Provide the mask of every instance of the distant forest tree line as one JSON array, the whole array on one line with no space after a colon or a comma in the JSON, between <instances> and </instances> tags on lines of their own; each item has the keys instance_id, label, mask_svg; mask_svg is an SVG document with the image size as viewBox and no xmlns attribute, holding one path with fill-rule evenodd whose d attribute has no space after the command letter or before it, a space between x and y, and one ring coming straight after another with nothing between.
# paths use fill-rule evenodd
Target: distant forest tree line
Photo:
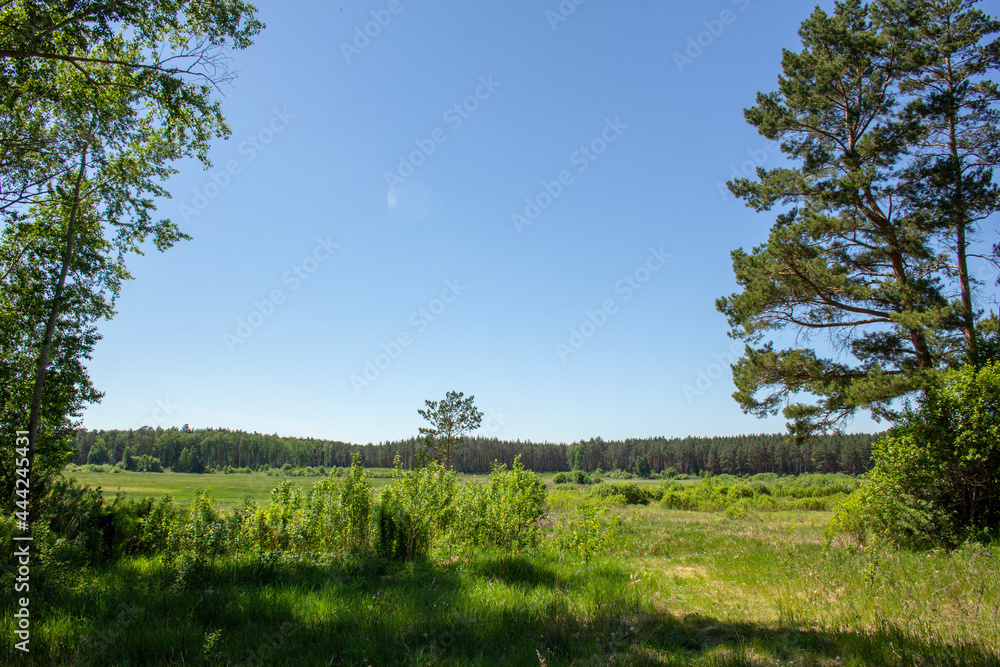
<instances>
[{"instance_id":1,"label":"distant forest tree line","mask_svg":"<svg viewBox=\"0 0 1000 667\"><path fill-rule=\"evenodd\" d=\"M567 445L468 437L454 458L456 472L487 473L493 460L510 465L519 454L525 467L538 472L614 470L625 470L642 475L670 471L687 474L754 474L764 472L787 474L840 472L857 475L869 470L871 445L878 435L862 434L817 436L798 446L779 433L721 437L651 438L610 441L596 438ZM226 429L144 428L136 430L78 430L75 439L75 464L117 464L134 460L155 460L161 466L177 472L203 472L207 469L281 467L286 464L296 467L350 467L352 454L358 453L365 467L389 468L398 454L406 467L419 467L424 446L420 438L363 445L310 438L286 437Z\"/></svg>"}]
</instances>

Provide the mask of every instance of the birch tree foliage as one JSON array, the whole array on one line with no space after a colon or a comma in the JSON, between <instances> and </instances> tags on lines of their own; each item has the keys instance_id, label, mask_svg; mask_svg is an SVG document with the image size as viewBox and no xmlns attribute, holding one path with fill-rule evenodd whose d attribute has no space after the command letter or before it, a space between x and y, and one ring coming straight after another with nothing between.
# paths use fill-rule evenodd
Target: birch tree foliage
<instances>
[{"instance_id":1,"label":"birch tree foliage","mask_svg":"<svg viewBox=\"0 0 1000 667\"><path fill-rule=\"evenodd\" d=\"M86 374L85 363L99 337L95 323L111 316L122 281L130 278L125 262L130 253L141 253L147 242L160 251L187 237L170 219L157 219L154 199L170 196L163 184L176 170L171 164L182 157L195 157L207 167L209 142L230 132L213 93L232 76L226 68L226 48L244 48L261 27L253 6L238 0L111 2L65 0L47 3L13 1L0 6L0 316L2 326L0 416L5 429L29 431L30 460L39 455L36 473L42 480L48 471L58 469L69 431L83 406L101 398Z\"/></svg>"}]
</instances>

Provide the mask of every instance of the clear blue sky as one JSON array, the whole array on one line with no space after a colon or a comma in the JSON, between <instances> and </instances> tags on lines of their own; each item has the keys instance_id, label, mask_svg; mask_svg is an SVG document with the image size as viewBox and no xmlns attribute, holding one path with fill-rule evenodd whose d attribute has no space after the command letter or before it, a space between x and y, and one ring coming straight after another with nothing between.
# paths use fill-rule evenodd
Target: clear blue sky
<instances>
[{"instance_id":1,"label":"clear blue sky","mask_svg":"<svg viewBox=\"0 0 1000 667\"><path fill-rule=\"evenodd\" d=\"M159 209L195 238L161 254L154 250L129 262L136 280L126 285L89 368L106 397L84 414L87 428L134 428L143 425L237 428L365 443L414 436L422 422L416 410L453 389L473 395L487 415L481 433L509 439L567 442L579 439L782 432L785 420L744 416L732 398L727 324L713 301L735 289L729 252L763 242L773 220L724 195L723 182L754 160L773 167L781 158L742 118L757 92L775 89L782 47L798 49L797 28L815 3L754 0L691 2L442 2L402 0L342 3L258 1L267 28L249 50L232 54L238 80L221 101L234 134L213 146L211 171L183 162ZM880 428L860 418L852 430Z\"/></svg>"}]
</instances>

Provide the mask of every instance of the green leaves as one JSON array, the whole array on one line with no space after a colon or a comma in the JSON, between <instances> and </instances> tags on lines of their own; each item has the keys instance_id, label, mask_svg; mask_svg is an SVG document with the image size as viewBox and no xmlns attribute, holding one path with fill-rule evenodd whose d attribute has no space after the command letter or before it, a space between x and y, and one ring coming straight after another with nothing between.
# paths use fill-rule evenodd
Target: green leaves
<instances>
[{"instance_id":1,"label":"green leaves","mask_svg":"<svg viewBox=\"0 0 1000 667\"><path fill-rule=\"evenodd\" d=\"M920 545L940 543L954 545L967 538L995 533L1000 527L1000 362L994 361L980 369L970 366L949 372L942 387L929 390L916 409L906 412L899 426L874 444L872 455L874 466L869 475L869 482L837 521L855 534L871 531L897 542Z\"/></svg>"},{"instance_id":2,"label":"green leaves","mask_svg":"<svg viewBox=\"0 0 1000 667\"><path fill-rule=\"evenodd\" d=\"M111 317L122 282L130 278L124 261L149 241L160 251L187 237L170 219L155 219L155 198L170 196L161 183L174 173L173 161L193 156L206 165L209 142L230 132L212 92L233 77L226 67L224 47L244 48L262 27L253 5L237 0L211 0L195 3L172 0L85 2L58 0L44 3L16 0L0 5L0 382L10 388L0 391L0 423L9 430L28 428L32 456L37 449L43 464L34 468L39 480L62 466L67 449L68 433L83 406L100 398L84 368L97 339L96 322ZM11 487L9 476L3 475L3 487Z\"/></svg>"}]
</instances>

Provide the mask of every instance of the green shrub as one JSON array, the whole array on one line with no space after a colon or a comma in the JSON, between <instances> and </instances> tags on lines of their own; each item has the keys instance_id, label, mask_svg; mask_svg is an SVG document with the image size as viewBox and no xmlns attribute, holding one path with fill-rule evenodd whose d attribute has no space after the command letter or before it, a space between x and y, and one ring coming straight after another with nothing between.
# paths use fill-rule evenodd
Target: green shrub
<instances>
[{"instance_id":1,"label":"green shrub","mask_svg":"<svg viewBox=\"0 0 1000 667\"><path fill-rule=\"evenodd\" d=\"M778 509L778 501L769 495L758 495L753 498L753 506L759 511L773 511Z\"/></svg>"},{"instance_id":2,"label":"green shrub","mask_svg":"<svg viewBox=\"0 0 1000 667\"><path fill-rule=\"evenodd\" d=\"M601 478L594 473L588 473L582 470L577 469L569 472L562 472L556 473L553 477L553 483L558 484L565 484L569 483L585 485L595 484L600 482Z\"/></svg>"},{"instance_id":3,"label":"green shrub","mask_svg":"<svg viewBox=\"0 0 1000 667\"><path fill-rule=\"evenodd\" d=\"M823 498L810 497L796 500L794 504L797 509L812 511L824 511L829 509L829 503L827 499Z\"/></svg>"},{"instance_id":4,"label":"green shrub","mask_svg":"<svg viewBox=\"0 0 1000 667\"><path fill-rule=\"evenodd\" d=\"M594 487L589 494L592 497L599 498L603 500L607 500L613 496L621 496L624 500L625 504L648 504L650 497L648 493L637 484L633 482L625 482L623 483L603 483Z\"/></svg>"},{"instance_id":5,"label":"green shrub","mask_svg":"<svg viewBox=\"0 0 1000 667\"><path fill-rule=\"evenodd\" d=\"M724 511L724 515L729 518L745 518L754 514L755 507L752 501L752 497L742 497L737 500L729 504Z\"/></svg>"},{"instance_id":6,"label":"green shrub","mask_svg":"<svg viewBox=\"0 0 1000 667\"><path fill-rule=\"evenodd\" d=\"M341 479L340 500L342 547L346 553L365 553L371 545L371 523L373 507L373 499L372 488L358 454L352 456L352 465L349 472Z\"/></svg>"},{"instance_id":7,"label":"green shrub","mask_svg":"<svg viewBox=\"0 0 1000 667\"><path fill-rule=\"evenodd\" d=\"M488 481L484 484L471 482L460 488L455 499L455 514L452 534L459 541L475 546L494 546L511 552L538 544L540 533L538 522L544 512L545 487L531 471L525 470L518 455L509 471L504 464L494 462Z\"/></svg>"},{"instance_id":8,"label":"green shrub","mask_svg":"<svg viewBox=\"0 0 1000 667\"><path fill-rule=\"evenodd\" d=\"M749 484L741 483L734 486L730 487L726 495L728 503L734 503L742 499L747 499L752 498L757 495L755 488Z\"/></svg>"},{"instance_id":9,"label":"green shrub","mask_svg":"<svg viewBox=\"0 0 1000 667\"><path fill-rule=\"evenodd\" d=\"M585 505L576 507L576 516L572 519L563 519L555 533L555 542L560 551L574 553L580 556L588 566L595 555L604 549L610 542L611 535L606 526L601 520L601 516L607 511L603 508L598 509Z\"/></svg>"},{"instance_id":10,"label":"green shrub","mask_svg":"<svg viewBox=\"0 0 1000 667\"><path fill-rule=\"evenodd\" d=\"M828 541L837 533L847 533L862 541L872 533L895 543L919 547L941 544L953 546L967 539L1000 533L1000 361L994 361L979 370L969 367L949 372L941 388L930 388L914 410L908 410L897 426L872 446L873 468L868 475L870 481L843 504L829 526Z\"/></svg>"},{"instance_id":11,"label":"green shrub","mask_svg":"<svg viewBox=\"0 0 1000 667\"><path fill-rule=\"evenodd\" d=\"M452 504L456 486L454 473L446 470L438 462L432 462L426 467L411 471L404 471L398 456L394 460L396 473L391 484L383 487L379 502L378 516L379 550L384 557L397 560L409 560L426 555L437 536L447 530L454 510Z\"/></svg>"},{"instance_id":12,"label":"green shrub","mask_svg":"<svg viewBox=\"0 0 1000 667\"><path fill-rule=\"evenodd\" d=\"M227 543L227 526L218 509L212 501L207 490L198 492L188 512L172 525L169 539L169 548L168 555L177 568L179 583L187 582L202 576L224 550Z\"/></svg>"},{"instance_id":13,"label":"green shrub","mask_svg":"<svg viewBox=\"0 0 1000 667\"><path fill-rule=\"evenodd\" d=\"M690 496L682 491L670 490L672 491L665 491L659 503L662 508L669 509L674 509L689 510L694 509Z\"/></svg>"},{"instance_id":14,"label":"green shrub","mask_svg":"<svg viewBox=\"0 0 1000 667\"><path fill-rule=\"evenodd\" d=\"M133 458L134 468L136 471L143 472L152 472L163 473L163 468L160 459L149 455L143 455L139 457Z\"/></svg>"}]
</instances>

